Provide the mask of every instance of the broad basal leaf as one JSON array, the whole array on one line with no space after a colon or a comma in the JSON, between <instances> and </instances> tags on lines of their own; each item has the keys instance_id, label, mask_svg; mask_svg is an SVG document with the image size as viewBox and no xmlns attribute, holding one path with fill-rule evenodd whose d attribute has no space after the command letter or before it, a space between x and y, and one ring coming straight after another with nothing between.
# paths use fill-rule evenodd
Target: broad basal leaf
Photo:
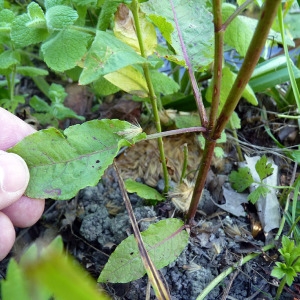
<instances>
[{"instance_id":1,"label":"broad basal leaf","mask_svg":"<svg viewBox=\"0 0 300 300\"><path fill-rule=\"evenodd\" d=\"M183 222L181 220L169 218L161 221L155 224L150 225L148 229L141 233L143 241L151 259L157 269L160 269L166 266L177 258L187 245L189 236L187 232L183 230L173 236L173 234L183 226ZM99 282L126 283L141 278L146 272L143 265L135 238L132 234L122 242L111 255L108 262L102 271L98 279Z\"/></svg>"},{"instance_id":2,"label":"broad basal leaf","mask_svg":"<svg viewBox=\"0 0 300 300\"><path fill-rule=\"evenodd\" d=\"M42 45L41 49L44 56L44 60L50 68L56 71L62 72L66 70L71 69L76 66L84 55L86 51L88 42L90 38L88 34L75 30L67 29L69 30L62 30L55 34L48 40Z\"/></svg>"},{"instance_id":3,"label":"broad basal leaf","mask_svg":"<svg viewBox=\"0 0 300 300\"><path fill-rule=\"evenodd\" d=\"M69 199L76 195L79 190L87 186L92 186L96 185L106 169L113 161L121 146L130 145L129 141L126 141L121 133L132 127L132 124L124 121L116 120L93 120L80 125L75 125L68 128L62 133L55 128L51 128L37 132L27 137L8 151L18 154L23 157L29 167L30 175L30 181L25 194L30 197L35 198L51 198L59 200Z\"/></svg>"},{"instance_id":4,"label":"broad basal leaf","mask_svg":"<svg viewBox=\"0 0 300 300\"><path fill-rule=\"evenodd\" d=\"M173 0L178 21L184 43L191 63L194 70L204 67L207 67L213 60L213 42L214 32L211 12L206 9L206 0L197 1L193 0ZM164 37L173 48L176 54L166 57L167 59L175 62L184 65L184 59L180 42L175 23L170 0L150 0L141 4L141 8L151 20L159 29Z\"/></svg>"},{"instance_id":5,"label":"broad basal leaf","mask_svg":"<svg viewBox=\"0 0 300 300\"><path fill-rule=\"evenodd\" d=\"M85 59L84 68L81 75L79 79L80 84L84 85L92 82L109 73L114 72L127 66L135 64L139 64L148 62L144 58L139 55L129 46L122 42L112 35L106 32L98 31L92 45Z\"/></svg>"}]
</instances>

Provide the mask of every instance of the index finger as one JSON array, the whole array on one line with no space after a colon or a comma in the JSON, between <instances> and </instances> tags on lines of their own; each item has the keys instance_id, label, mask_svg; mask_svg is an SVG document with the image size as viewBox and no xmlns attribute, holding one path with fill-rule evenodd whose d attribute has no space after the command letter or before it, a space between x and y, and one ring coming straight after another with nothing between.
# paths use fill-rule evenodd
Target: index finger
<instances>
[{"instance_id":1,"label":"index finger","mask_svg":"<svg viewBox=\"0 0 300 300\"><path fill-rule=\"evenodd\" d=\"M6 150L14 145L21 140L26 136L35 132L35 130L29 125L17 117L6 110L0 107L0 150Z\"/></svg>"}]
</instances>

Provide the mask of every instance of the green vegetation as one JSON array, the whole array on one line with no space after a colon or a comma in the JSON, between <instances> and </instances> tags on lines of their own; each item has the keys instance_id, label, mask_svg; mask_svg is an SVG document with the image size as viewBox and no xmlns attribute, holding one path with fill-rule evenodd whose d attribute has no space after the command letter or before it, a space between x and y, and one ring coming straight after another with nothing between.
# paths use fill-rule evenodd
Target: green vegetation
<instances>
[{"instance_id":1,"label":"green vegetation","mask_svg":"<svg viewBox=\"0 0 300 300\"><path fill-rule=\"evenodd\" d=\"M268 60L263 56L263 49L268 50L268 39L271 34L273 43L282 43L285 48L295 43L286 37L280 0L256 1L260 6L261 16L258 20L239 15L251 1L237 1L239 7L219 0L208 1L150 0L111 0L89 1L47 0L39 2L29 2L23 7L0 0L0 105L13 112L26 101L26 95L15 93L21 75L31 77L48 102L37 96L32 97L28 103L41 124L58 126L58 121L70 118L85 119L63 105L66 93L61 85L48 83L46 75L52 74L60 78L69 78L81 85L88 85L99 98L121 91L131 94L133 99L142 102L148 111L148 117L154 123L164 178L164 192L169 192L169 177L162 136L199 131L203 152L191 201L183 220L172 218L164 220L150 226L148 230L140 233L125 190L136 193L153 202L163 201L164 197L149 187L128 181L119 180L134 233L117 247L99 277L99 282L129 282L147 274L158 299L171 299L157 270L176 260L188 243L188 229L192 228L194 219L214 153L222 157L221 149L215 146L226 141L224 131L228 128L234 132L241 127L239 118L235 110L242 96L250 105L257 105L258 101L255 92L261 92L273 96L281 113L285 113L286 103L296 109L295 117L299 119L299 69L288 56L288 50L284 55ZM154 137L143 132L141 127L125 121L104 119L89 121L69 127L62 132L54 127L41 130L27 137L7 151L18 154L24 158L32 175L25 195L35 198L51 198L55 200L68 200L76 195L80 189L97 184L106 169L112 164L120 149L125 146L129 146ZM2 282L2 300L17 299L22 294L23 299L48 299L53 295L59 299L99 299L96 292L91 288L90 278L79 282L85 275L64 256L61 248L33 259L26 258L18 264L13 259L9 266L6 280ZM299 188L299 179L293 187L285 188L288 195L293 190L296 194L295 201L290 206L286 197L283 201L286 205L286 215L282 216L281 231L286 218L291 229L290 237L295 237L295 242L283 236L281 252L284 262L277 262L271 274L281 280L278 292L278 298L286 282L290 286L300 269L299 262L300 253L299 226L299 208L296 204ZM273 174L274 168L266 156L262 156L255 164L258 179L247 166L231 173L230 180L234 189L241 192L256 185L247 200L254 203L280 187L267 184L264 180ZM174 123L175 130L164 132L159 115L168 108L188 111L197 110L198 116L185 118L176 115ZM241 66L237 67L224 61L224 47L234 48L241 61ZM285 99L276 89L276 85L290 80L293 88ZM297 164L300 160L299 149L294 148L282 151ZM64 273L54 281L49 278L54 275L51 266L55 261ZM171 62L171 77L159 71L165 59ZM210 290L224 277L233 271L233 266L222 273L215 282L208 286ZM157 43L157 30L161 33L167 44ZM294 1L286 1L285 15ZM30 296L35 288L41 297L37 298ZM64 291L71 285L76 295ZM246 256L243 264L259 254ZM274 248L274 244L265 246L265 251ZM200 300L210 291L205 290Z\"/></svg>"}]
</instances>

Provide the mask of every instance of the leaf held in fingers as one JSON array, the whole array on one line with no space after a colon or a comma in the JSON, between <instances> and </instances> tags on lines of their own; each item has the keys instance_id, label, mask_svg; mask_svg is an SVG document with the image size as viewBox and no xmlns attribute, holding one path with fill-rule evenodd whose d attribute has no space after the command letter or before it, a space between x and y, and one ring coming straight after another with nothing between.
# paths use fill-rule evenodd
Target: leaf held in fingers
<instances>
[{"instance_id":1,"label":"leaf held in fingers","mask_svg":"<svg viewBox=\"0 0 300 300\"><path fill-rule=\"evenodd\" d=\"M63 133L54 128L39 131L25 138L15 146L8 150L19 155L26 161L29 168L30 174L30 181L25 194L30 197L35 198L50 198L58 200L63 200L72 198L81 189L87 186L92 186L96 185L106 169L112 162L121 147L130 144L119 132L123 132L131 128L132 124L125 121L115 120L91 120L81 125L75 125L68 128ZM146 134L142 133L137 136L143 136Z\"/></svg>"},{"instance_id":2,"label":"leaf held in fingers","mask_svg":"<svg viewBox=\"0 0 300 300\"><path fill-rule=\"evenodd\" d=\"M170 218L151 225L147 230L141 233L146 248L152 261L157 269L160 269L172 262L177 258L187 245L189 236L187 232L183 230L173 236L172 235L183 226L183 222L180 220ZM135 238L132 234L122 242L111 255L108 262L105 266L98 279L98 282L102 282L123 283L132 281L141 278L146 272L143 265Z\"/></svg>"}]
</instances>

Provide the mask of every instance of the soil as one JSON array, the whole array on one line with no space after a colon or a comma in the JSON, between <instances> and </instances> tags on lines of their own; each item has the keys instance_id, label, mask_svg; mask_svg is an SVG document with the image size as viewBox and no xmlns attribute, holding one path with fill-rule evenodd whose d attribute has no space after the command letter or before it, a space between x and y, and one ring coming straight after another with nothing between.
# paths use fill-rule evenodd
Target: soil
<instances>
[{"instance_id":1,"label":"soil","mask_svg":"<svg viewBox=\"0 0 300 300\"><path fill-rule=\"evenodd\" d=\"M276 293L278 281L269 275L274 265L273 259L278 255L276 250L260 255L243 266L239 265L241 258L251 253L260 251L267 241L261 231L254 239L253 218L258 215L254 207L247 206L247 217L236 217L214 205L224 203L222 186L228 186L228 173L235 167L236 153L234 144L230 141L224 149L227 158L222 161L215 159L207 181L207 188L204 192L195 221L195 225L191 231L189 243L177 260L160 271L169 289L172 300L195 300L203 289L219 274L230 266L235 266L235 271L214 288L205 299L273 299ZM51 240L58 234L62 235L66 248L96 280L110 255L119 243L133 232L125 208L117 179L113 168L109 168L97 186L84 188L75 198L68 201L57 201L47 200L47 207L41 220L33 227L21 230L17 228L17 239L14 249L7 258L0 262L0 279L5 278L6 269L10 256L18 257L27 246L37 239ZM163 187L160 171L155 163L156 159L147 161L140 153L155 153L155 145L151 143L128 155L129 148L117 159L124 177L132 177L137 180L145 182L161 191ZM257 154L261 152L259 146L268 147L274 146L272 140L261 128L264 121L260 116L260 112L242 101L239 107L239 113L243 123L243 130L239 133L241 141L246 143L242 150L248 154ZM134 194L129 195L141 231L147 229L150 224L172 216L179 218L184 217L174 206L172 202L168 201L152 206ZM155 299L153 291L147 288L149 284L146 276L140 279L126 284L107 284L103 286L113 299L135 300L144 299ZM188 136L188 141L178 139L171 140L169 148L171 158L168 167L172 175L173 187L178 180L178 166L182 165L181 157L176 157L179 145L188 142L194 148L190 151L189 172L195 167L201 154L201 149L194 146L194 136ZM129 109L125 104L125 108L118 102L119 107L115 108L113 103L99 110L102 117L112 113L114 109L123 116L122 110L134 112L134 118L140 115L139 107L134 104ZM291 288L286 287L281 299L299 299L300 281L298 276ZM275 161L283 167L280 179L282 184L288 184L291 173L290 167L283 164L280 159ZM283 143L297 143L291 132L284 132L284 126L279 130ZM130 168L130 154L136 163L134 168ZM87 118L96 118L100 116L86 113ZM273 232L269 232L268 241L272 239ZM86 101L85 109L90 110ZM262 98L262 105L267 101ZM146 174L144 179L140 174Z\"/></svg>"}]
</instances>

